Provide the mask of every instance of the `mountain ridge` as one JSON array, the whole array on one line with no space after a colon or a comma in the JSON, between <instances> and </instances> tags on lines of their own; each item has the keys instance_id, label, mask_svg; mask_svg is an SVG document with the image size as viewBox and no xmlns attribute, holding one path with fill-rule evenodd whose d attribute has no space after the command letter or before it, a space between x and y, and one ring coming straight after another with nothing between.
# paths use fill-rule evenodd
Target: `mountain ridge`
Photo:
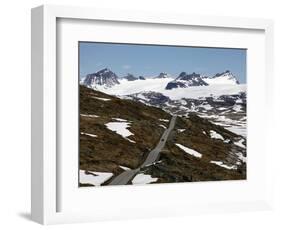
<instances>
[{"instance_id":1,"label":"mountain ridge","mask_svg":"<svg viewBox=\"0 0 281 230\"><path fill-rule=\"evenodd\" d=\"M218 73L212 76L204 76L198 73L192 72L194 73L189 74L186 72L180 72L179 76L167 83L165 89L169 90L177 88L184 88L200 86L217 85L236 85L240 84L239 80L228 70L221 73ZM94 73L88 74L80 82L84 85L91 88L96 88L104 86L106 88L110 88L120 84L120 80L125 79L129 81L143 80L152 79L150 78L146 78L142 76L137 77L130 73L121 78L117 76L114 72L107 68L101 70ZM152 78L156 80L161 79L169 79L173 77L165 72L161 72L160 74Z\"/></svg>"}]
</instances>

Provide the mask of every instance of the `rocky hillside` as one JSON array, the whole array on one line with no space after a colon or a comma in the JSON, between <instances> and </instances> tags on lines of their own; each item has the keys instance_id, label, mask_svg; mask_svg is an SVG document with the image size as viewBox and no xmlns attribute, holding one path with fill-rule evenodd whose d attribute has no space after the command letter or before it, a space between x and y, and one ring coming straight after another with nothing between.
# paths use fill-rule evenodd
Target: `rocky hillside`
<instances>
[{"instance_id":1,"label":"rocky hillside","mask_svg":"<svg viewBox=\"0 0 281 230\"><path fill-rule=\"evenodd\" d=\"M172 116L162 110L157 108L146 106L141 103L130 100L124 100L93 90L80 85L80 169L92 171L105 172L110 172L116 174L122 172L121 166L135 168L143 162L147 154L158 142L163 130L160 125L164 123L158 119L168 119ZM132 135L127 136L126 130L130 131L127 133ZM120 131L118 134L115 130Z\"/></svg>"},{"instance_id":2,"label":"rocky hillside","mask_svg":"<svg viewBox=\"0 0 281 230\"><path fill-rule=\"evenodd\" d=\"M199 117L194 114L190 114L188 118L178 118L176 128L170 136L168 141L165 147L161 153L158 163L144 168L142 172L148 174L152 175L153 178L159 178L158 183L163 182L181 182L204 181L229 180L246 179L246 140L240 136L236 135L221 127L213 124Z\"/></svg>"},{"instance_id":3,"label":"rocky hillside","mask_svg":"<svg viewBox=\"0 0 281 230\"><path fill-rule=\"evenodd\" d=\"M178 115L182 116L192 112L196 113L200 117L206 118L216 124L223 126L228 129L238 134L246 136L246 121L247 123L246 114L246 102L247 100L246 93L242 92L228 95L214 96L205 97L199 98L185 98L173 100L166 96L160 93L149 91L151 92L143 92L129 95L123 98L130 99L161 108L169 113Z\"/></svg>"},{"instance_id":4,"label":"rocky hillside","mask_svg":"<svg viewBox=\"0 0 281 230\"><path fill-rule=\"evenodd\" d=\"M127 170L138 168L144 161L149 153L159 142L164 130L168 127L171 115L160 108L149 106L137 101L118 98L80 85L80 186L87 186L106 185L119 174ZM174 130L170 134L157 162L151 165L145 165L129 183L134 184L201 181L212 180L233 180L246 178L246 142L244 138L189 112L188 116L178 116Z\"/></svg>"}]
</instances>

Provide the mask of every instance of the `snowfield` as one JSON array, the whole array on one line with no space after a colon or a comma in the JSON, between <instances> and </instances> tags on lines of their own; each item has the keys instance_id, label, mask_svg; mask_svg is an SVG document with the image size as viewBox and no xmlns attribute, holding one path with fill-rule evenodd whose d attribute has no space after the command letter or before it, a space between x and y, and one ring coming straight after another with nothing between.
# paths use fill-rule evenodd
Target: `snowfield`
<instances>
[{"instance_id":1,"label":"snowfield","mask_svg":"<svg viewBox=\"0 0 281 230\"><path fill-rule=\"evenodd\" d=\"M92 98L93 98L104 101L109 101L112 100L107 98L95 97L93 96Z\"/></svg>"},{"instance_id":2,"label":"snowfield","mask_svg":"<svg viewBox=\"0 0 281 230\"><path fill-rule=\"evenodd\" d=\"M209 84L210 85L236 85L237 83L236 84L236 79L230 76L229 76L221 75L223 76L212 78L204 78L203 80Z\"/></svg>"},{"instance_id":3,"label":"snowfield","mask_svg":"<svg viewBox=\"0 0 281 230\"><path fill-rule=\"evenodd\" d=\"M201 158L202 156L202 154L194 150L180 144L176 143L175 145L185 152L189 154L198 158Z\"/></svg>"},{"instance_id":4,"label":"snowfield","mask_svg":"<svg viewBox=\"0 0 281 230\"><path fill-rule=\"evenodd\" d=\"M247 132L246 125L246 118L244 118L241 120L240 121L234 120L227 118L223 115L212 115L202 114L202 113L198 115L203 118L211 119L213 120L212 123L222 126L226 129L241 136L246 137Z\"/></svg>"},{"instance_id":5,"label":"snowfield","mask_svg":"<svg viewBox=\"0 0 281 230\"><path fill-rule=\"evenodd\" d=\"M167 119L159 119L159 121L168 122L170 121Z\"/></svg>"},{"instance_id":6,"label":"snowfield","mask_svg":"<svg viewBox=\"0 0 281 230\"><path fill-rule=\"evenodd\" d=\"M180 133L185 131L187 129L178 129L176 130Z\"/></svg>"},{"instance_id":7,"label":"snowfield","mask_svg":"<svg viewBox=\"0 0 281 230\"><path fill-rule=\"evenodd\" d=\"M229 166L220 161L210 161L210 163L215 164L219 166L230 170L234 170L237 169L237 166Z\"/></svg>"},{"instance_id":8,"label":"snowfield","mask_svg":"<svg viewBox=\"0 0 281 230\"><path fill-rule=\"evenodd\" d=\"M184 88L178 88L170 90L164 90L160 93L162 93L166 96L170 97L173 100L178 100L184 98L198 99L202 98L211 97L218 97L222 95L228 95L237 94L241 92L245 92L246 90L246 86L245 84L242 84L238 85L218 85L200 86Z\"/></svg>"},{"instance_id":9,"label":"snowfield","mask_svg":"<svg viewBox=\"0 0 281 230\"><path fill-rule=\"evenodd\" d=\"M79 179L80 183L87 184L91 184L95 186L99 186L106 181L110 179L113 175L113 173L97 172L88 171L88 173L87 174L85 170L79 170L80 179L79 177Z\"/></svg>"},{"instance_id":10,"label":"snowfield","mask_svg":"<svg viewBox=\"0 0 281 230\"><path fill-rule=\"evenodd\" d=\"M237 84L236 78L230 73L226 71L223 75L212 78L204 78L202 79L210 85L206 86L192 86L185 88L174 88L169 90L165 89L168 83L175 80L173 77L161 78L146 78L146 80L139 80L129 81L125 79L118 79L120 84L116 84L111 87L107 87L100 85L96 85L95 89L108 94L117 96L123 99L132 99L131 95L135 95L134 97L138 98L142 103L150 105L150 94L152 92L160 93L167 97L174 102L178 102L180 105L174 105L168 101L166 102L165 106L178 109L173 112L175 113L180 112L184 113L193 112L198 112L198 108L204 111L197 114L200 116L208 119L215 124L219 125L232 132L245 137L247 133L246 126L246 117L238 120L228 118L228 113L233 113L239 115L244 114L243 103L242 99L237 99L235 105L231 108L227 108L223 107L219 108L215 108L207 102L205 102L196 107L192 101L190 106L186 108L187 101L184 99L195 99L204 100L209 97L213 98L214 102L225 102L219 97L223 95L234 95L246 92L247 86L246 84ZM211 134L213 138L224 140L220 134ZM216 109L221 112L217 114L213 114L213 109ZM125 120L116 118L114 121L126 122ZM164 119L159 119L160 121L169 122ZM98 98L100 99L111 100L104 98ZM149 93L149 94L144 94L142 93ZM222 115L226 113L226 116Z\"/></svg>"},{"instance_id":11,"label":"snowfield","mask_svg":"<svg viewBox=\"0 0 281 230\"><path fill-rule=\"evenodd\" d=\"M126 137L128 137L134 134L127 129L130 127L130 122L126 122L120 121L122 122L110 122L105 124L106 127L110 130L115 132L120 135L127 140L133 143L135 143L136 142Z\"/></svg>"},{"instance_id":12,"label":"snowfield","mask_svg":"<svg viewBox=\"0 0 281 230\"><path fill-rule=\"evenodd\" d=\"M247 130L245 126L228 126L230 127L224 126L225 129L226 129L232 132L242 136L245 137L247 136ZM221 125L223 126L223 124L219 123L216 124Z\"/></svg>"},{"instance_id":13,"label":"snowfield","mask_svg":"<svg viewBox=\"0 0 281 230\"><path fill-rule=\"evenodd\" d=\"M210 110L214 108L213 107L207 103L205 103L199 106L200 107L206 110Z\"/></svg>"},{"instance_id":14,"label":"snowfield","mask_svg":"<svg viewBox=\"0 0 281 230\"><path fill-rule=\"evenodd\" d=\"M130 127L130 123L128 122L110 122L105 124L107 128L113 131L126 138L127 137L133 135L134 135L134 134L130 132L127 128Z\"/></svg>"},{"instance_id":15,"label":"snowfield","mask_svg":"<svg viewBox=\"0 0 281 230\"><path fill-rule=\"evenodd\" d=\"M210 129L210 134L211 138L224 140L223 136L216 132L217 131L211 130Z\"/></svg>"},{"instance_id":16,"label":"snowfield","mask_svg":"<svg viewBox=\"0 0 281 230\"><path fill-rule=\"evenodd\" d=\"M160 92L161 90L165 90L166 85L171 81L175 79L171 78L165 78L163 79L150 79L142 80L128 81L124 79L119 80L120 84L117 84L110 88L105 89L103 86L98 87L97 89L105 93L113 95L120 95L120 96L124 95L128 95L138 93L144 91L151 91Z\"/></svg>"},{"instance_id":17,"label":"snowfield","mask_svg":"<svg viewBox=\"0 0 281 230\"><path fill-rule=\"evenodd\" d=\"M80 132L81 135L84 135L92 137L99 137L97 135L88 133Z\"/></svg>"},{"instance_id":18,"label":"snowfield","mask_svg":"<svg viewBox=\"0 0 281 230\"><path fill-rule=\"evenodd\" d=\"M246 148L246 146L241 142L245 141L242 139L236 142L234 142L234 144L242 148Z\"/></svg>"},{"instance_id":19,"label":"snowfield","mask_svg":"<svg viewBox=\"0 0 281 230\"><path fill-rule=\"evenodd\" d=\"M175 80L172 78L166 78L162 79L151 79L130 81L124 80L119 80L120 84L117 84L110 88L106 88L102 86L97 86L97 89L102 92L113 95L123 96L143 92L147 92L152 91L161 93L166 96L173 100L179 100L183 98L189 98L196 99L213 96L216 96L236 94L246 91L246 84L216 84L205 86L197 86L185 88L178 88L167 90L165 88L169 82Z\"/></svg>"},{"instance_id":20,"label":"snowfield","mask_svg":"<svg viewBox=\"0 0 281 230\"><path fill-rule=\"evenodd\" d=\"M95 118L100 117L98 115L90 114L80 114L80 116L84 117Z\"/></svg>"},{"instance_id":21,"label":"snowfield","mask_svg":"<svg viewBox=\"0 0 281 230\"><path fill-rule=\"evenodd\" d=\"M214 109L208 102L204 103L197 107L193 104L189 109L184 106L187 102L182 99L197 99L202 100L208 97L212 97L215 102L222 102L224 101L217 98L223 95L231 95L238 94L242 92L246 92L246 84L237 84L236 79L232 77L227 73L226 73L220 77L212 78L203 78L210 85L206 86L193 86L185 88L176 88L169 90L165 89L168 83L174 80L173 78L151 79L130 81L123 79L119 80L120 84L117 84L111 87L96 86L98 90L108 94L114 95L124 99L133 99L128 96L131 95L136 95L146 105L150 98L143 95L143 93L154 92L160 93L174 101L177 101L183 105L179 106L178 107L167 102L166 106L178 108L178 111L191 112L198 112L198 107L207 111ZM238 99L230 112L224 107L217 109L223 112L219 115L208 115L206 113L198 115L207 119L214 118L214 124L220 125L232 132L246 137L246 118L239 123L222 115L224 112L243 113L242 106L240 105L243 101Z\"/></svg>"},{"instance_id":22,"label":"snowfield","mask_svg":"<svg viewBox=\"0 0 281 230\"><path fill-rule=\"evenodd\" d=\"M238 152L237 154L236 152L237 157L243 162L246 163L247 159L248 158L244 157L242 153Z\"/></svg>"},{"instance_id":23,"label":"snowfield","mask_svg":"<svg viewBox=\"0 0 281 230\"><path fill-rule=\"evenodd\" d=\"M123 122L127 122L127 120L119 118L112 118L112 120Z\"/></svg>"},{"instance_id":24,"label":"snowfield","mask_svg":"<svg viewBox=\"0 0 281 230\"><path fill-rule=\"evenodd\" d=\"M119 167L124 170L126 171L131 170L130 168L123 166L120 165Z\"/></svg>"},{"instance_id":25,"label":"snowfield","mask_svg":"<svg viewBox=\"0 0 281 230\"><path fill-rule=\"evenodd\" d=\"M242 106L240 105L236 105L238 104L234 105L233 110L237 112L241 112L242 110Z\"/></svg>"},{"instance_id":26,"label":"snowfield","mask_svg":"<svg viewBox=\"0 0 281 230\"><path fill-rule=\"evenodd\" d=\"M154 182L155 182L159 179L157 178L152 178L151 175L148 175L141 173L139 174L138 174L133 178L132 183L132 184L136 185L137 184L148 184Z\"/></svg>"}]
</instances>

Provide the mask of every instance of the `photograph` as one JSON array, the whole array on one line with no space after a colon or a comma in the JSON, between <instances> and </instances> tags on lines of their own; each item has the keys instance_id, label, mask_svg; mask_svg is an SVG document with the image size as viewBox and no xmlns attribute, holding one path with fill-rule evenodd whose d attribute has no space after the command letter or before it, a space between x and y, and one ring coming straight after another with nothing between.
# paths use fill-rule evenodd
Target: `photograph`
<instances>
[{"instance_id":1,"label":"photograph","mask_svg":"<svg viewBox=\"0 0 281 230\"><path fill-rule=\"evenodd\" d=\"M228 47L203 47L153 44L134 44L78 41L78 58L79 110L77 115L79 119L79 149L78 153L79 161L78 183L79 187L89 187L113 185L143 185L147 184L243 180L247 178L247 49Z\"/></svg>"}]
</instances>

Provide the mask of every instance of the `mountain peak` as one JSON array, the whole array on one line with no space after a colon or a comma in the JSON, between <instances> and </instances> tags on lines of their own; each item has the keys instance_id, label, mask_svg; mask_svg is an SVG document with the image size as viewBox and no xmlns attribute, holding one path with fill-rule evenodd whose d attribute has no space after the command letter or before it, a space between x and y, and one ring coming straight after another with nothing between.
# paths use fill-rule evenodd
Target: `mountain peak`
<instances>
[{"instance_id":1,"label":"mountain peak","mask_svg":"<svg viewBox=\"0 0 281 230\"><path fill-rule=\"evenodd\" d=\"M188 74L185 72L181 72L179 76L174 80L172 81L167 84L166 89L181 88L186 88L192 86L205 86L209 85L202 79L201 75L194 72L192 74Z\"/></svg>"},{"instance_id":2,"label":"mountain peak","mask_svg":"<svg viewBox=\"0 0 281 230\"><path fill-rule=\"evenodd\" d=\"M120 84L118 80L118 76L108 68L104 68L104 69L97 71L99 72L89 74L87 75L82 84L92 88L96 88L98 86L111 87L117 84Z\"/></svg>"},{"instance_id":3,"label":"mountain peak","mask_svg":"<svg viewBox=\"0 0 281 230\"><path fill-rule=\"evenodd\" d=\"M221 73L218 73L211 77L206 78L204 79L207 83L211 85L218 84L223 84L227 85L232 84L230 85L240 84L238 80L230 70L227 70Z\"/></svg>"},{"instance_id":4,"label":"mountain peak","mask_svg":"<svg viewBox=\"0 0 281 230\"><path fill-rule=\"evenodd\" d=\"M189 81L187 80L197 79L201 78L201 75L194 72L191 74L187 74L186 72L182 72L179 76L179 77L175 79L181 80L185 80Z\"/></svg>"},{"instance_id":5,"label":"mountain peak","mask_svg":"<svg viewBox=\"0 0 281 230\"><path fill-rule=\"evenodd\" d=\"M100 70L96 73L103 73L110 72L112 71L108 68L105 68Z\"/></svg>"},{"instance_id":6,"label":"mountain peak","mask_svg":"<svg viewBox=\"0 0 281 230\"><path fill-rule=\"evenodd\" d=\"M122 78L125 79L129 81L134 81L139 79L132 74L130 73L126 73L128 74Z\"/></svg>"},{"instance_id":7,"label":"mountain peak","mask_svg":"<svg viewBox=\"0 0 281 230\"><path fill-rule=\"evenodd\" d=\"M215 77L219 77L223 75L233 75L230 70L227 70L221 73L217 73L212 77L214 78Z\"/></svg>"},{"instance_id":8,"label":"mountain peak","mask_svg":"<svg viewBox=\"0 0 281 230\"><path fill-rule=\"evenodd\" d=\"M154 78L159 78L159 79L163 78L167 78L170 77L169 74L165 73L166 72L162 72L157 76Z\"/></svg>"}]
</instances>

